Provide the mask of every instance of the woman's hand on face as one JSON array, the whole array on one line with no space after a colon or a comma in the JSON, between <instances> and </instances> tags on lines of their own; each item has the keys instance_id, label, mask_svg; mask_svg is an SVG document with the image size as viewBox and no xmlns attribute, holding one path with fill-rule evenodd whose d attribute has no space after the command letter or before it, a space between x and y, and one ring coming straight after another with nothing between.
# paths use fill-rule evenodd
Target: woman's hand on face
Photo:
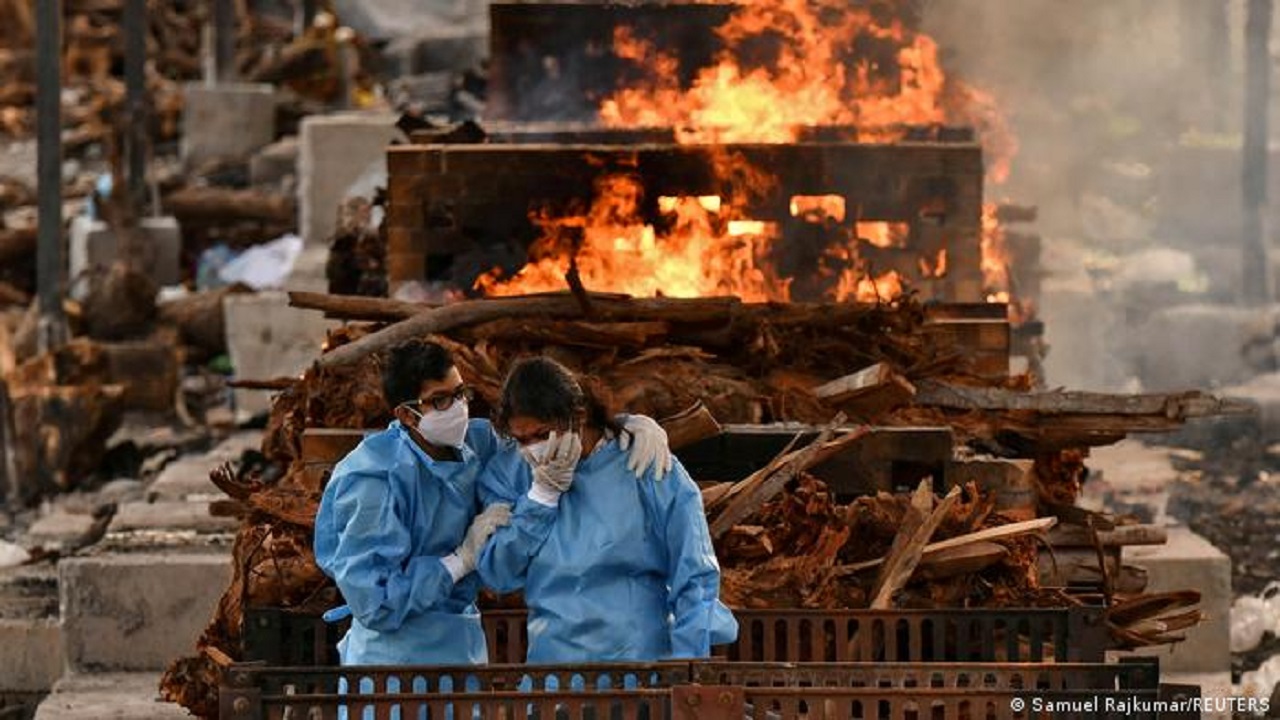
<instances>
[{"instance_id":1,"label":"woman's hand on face","mask_svg":"<svg viewBox=\"0 0 1280 720\"><path fill-rule=\"evenodd\" d=\"M581 437L575 432L558 433L553 431L548 438L545 452L536 453L527 448L521 448L521 453L532 469L535 483L550 491L560 494L567 492L572 485L574 472L581 456L582 448Z\"/></svg>"}]
</instances>

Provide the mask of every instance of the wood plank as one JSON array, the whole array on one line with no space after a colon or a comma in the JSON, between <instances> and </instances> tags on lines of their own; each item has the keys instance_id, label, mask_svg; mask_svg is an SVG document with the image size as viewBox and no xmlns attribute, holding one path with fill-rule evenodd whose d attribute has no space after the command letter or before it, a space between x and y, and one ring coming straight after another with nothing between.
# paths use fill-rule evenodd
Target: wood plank
<instances>
[{"instance_id":1,"label":"wood plank","mask_svg":"<svg viewBox=\"0 0 1280 720\"><path fill-rule=\"evenodd\" d=\"M1223 399L1198 391L1158 394L1112 394L1075 391L1021 392L990 387L965 387L927 380L918 383L916 403L920 405L962 410L1007 411L1031 411L1044 414L1098 416L1154 416L1168 422L1215 415L1249 413L1253 410L1249 404L1233 399ZM1066 421L1070 419L1054 419L1055 424ZM1155 422L1151 427L1164 427Z\"/></svg>"},{"instance_id":2,"label":"wood plank","mask_svg":"<svg viewBox=\"0 0 1280 720\"><path fill-rule=\"evenodd\" d=\"M924 549L924 555L928 556L938 552L975 543L990 541L1046 530L1056 524L1056 518L1039 518L1035 520L1007 524L960 536L928 545ZM839 566L833 569L836 574L844 575L853 574L880 566L886 559L881 558Z\"/></svg>"},{"instance_id":3,"label":"wood plank","mask_svg":"<svg viewBox=\"0 0 1280 720\"><path fill-rule=\"evenodd\" d=\"M1104 546L1121 546L1162 545L1168 542L1167 528L1158 525L1142 524L1116 526L1113 530L1102 530L1097 533L1099 542ZM1077 525L1064 523L1057 526L1048 534L1047 540L1053 547L1093 547L1093 542L1088 528Z\"/></svg>"},{"instance_id":4,"label":"wood plank","mask_svg":"<svg viewBox=\"0 0 1280 720\"><path fill-rule=\"evenodd\" d=\"M870 422L890 411L908 404L915 393L915 387L886 363L877 363L857 372L847 375L814 388L814 394L825 401L831 407L840 409L851 417L863 422Z\"/></svg>"}]
</instances>

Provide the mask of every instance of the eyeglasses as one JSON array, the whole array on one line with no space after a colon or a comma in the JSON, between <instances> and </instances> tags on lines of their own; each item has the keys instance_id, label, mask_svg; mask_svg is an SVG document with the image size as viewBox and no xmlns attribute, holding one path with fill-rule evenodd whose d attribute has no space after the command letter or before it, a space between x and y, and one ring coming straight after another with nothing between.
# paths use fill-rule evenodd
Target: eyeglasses
<instances>
[{"instance_id":1,"label":"eyeglasses","mask_svg":"<svg viewBox=\"0 0 1280 720\"><path fill-rule=\"evenodd\" d=\"M462 385L450 392L435 394L427 398L407 403L409 407L415 407L420 410L427 405L438 411L448 410L456 402L469 402L474 398L475 392L470 386Z\"/></svg>"}]
</instances>

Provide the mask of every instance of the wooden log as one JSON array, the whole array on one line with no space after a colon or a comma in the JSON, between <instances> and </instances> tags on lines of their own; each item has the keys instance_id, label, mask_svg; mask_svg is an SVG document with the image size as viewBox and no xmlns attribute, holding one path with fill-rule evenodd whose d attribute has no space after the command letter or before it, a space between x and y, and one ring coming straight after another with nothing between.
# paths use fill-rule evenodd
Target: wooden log
<instances>
[{"instance_id":1,"label":"wooden log","mask_svg":"<svg viewBox=\"0 0 1280 720\"><path fill-rule=\"evenodd\" d=\"M1157 525L1137 524L1116 526L1113 530L1102 530L1097 533L1098 542L1105 547L1115 546L1162 545L1168 541L1167 528ZM1077 547L1093 547L1093 542L1089 529L1078 525L1060 524L1048 534L1047 539L1050 545L1056 548Z\"/></svg>"},{"instance_id":2,"label":"wooden log","mask_svg":"<svg viewBox=\"0 0 1280 720\"><path fill-rule=\"evenodd\" d=\"M173 343L151 340L138 342L108 343L103 346L106 357L110 381L124 388L122 403L125 410L140 410L156 412L172 412L179 384L180 364L177 349Z\"/></svg>"},{"instance_id":3,"label":"wooden log","mask_svg":"<svg viewBox=\"0 0 1280 720\"><path fill-rule=\"evenodd\" d=\"M1004 411L1027 411L1050 415L1071 415L1086 416L1091 423L1096 416L1147 416L1168 421L1227 414L1246 414L1254 411L1247 403L1229 398L1223 399L1198 391L1161 394L1141 394L1123 395L1072 391L1020 392L994 387L965 387L927 380L917 384L916 405L962 410ZM1072 422L1073 418L1056 418L1053 423Z\"/></svg>"},{"instance_id":4,"label":"wooden log","mask_svg":"<svg viewBox=\"0 0 1280 720\"><path fill-rule=\"evenodd\" d=\"M531 317L550 319L566 319L582 317L582 307L578 299L567 293L563 294L464 301L425 311L405 320L377 331L323 355L317 361L320 367L334 367L355 362L370 354L386 350L408 340L502 318ZM619 299L615 296L592 295L592 306L600 320L619 321L713 322L726 320L739 302L736 298L709 298L679 299L669 298Z\"/></svg>"},{"instance_id":5,"label":"wooden log","mask_svg":"<svg viewBox=\"0 0 1280 720\"><path fill-rule=\"evenodd\" d=\"M159 306L158 311L161 321L169 324L178 329L182 343L198 349L208 356L213 356L227 352L223 303L227 295L252 291L246 286L237 284L215 290L196 293L167 302Z\"/></svg>"},{"instance_id":6,"label":"wooden log","mask_svg":"<svg viewBox=\"0 0 1280 720\"><path fill-rule=\"evenodd\" d=\"M915 387L886 363L881 362L814 388L814 394L833 408L840 409L855 420L869 422L893 410L908 404L915 393Z\"/></svg>"},{"instance_id":7,"label":"wooden log","mask_svg":"<svg viewBox=\"0 0 1280 720\"><path fill-rule=\"evenodd\" d=\"M718 435L721 431L721 427L704 403L700 400L692 406L676 415L661 419L659 423L667 433L669 447L673 451L704 439Z\"/></svg>"},{"instance_id":8,"label":"wooden log","mask_svg":"<svg viewBox=\"0 0 1280 720\"><path fill-rule=\"evenodd\" d=\"M882 564L871 593L870 609L890 609L893 605L893 598L909 581L921 559L931 537L960 496L960 488L954 486L942 501L933 508L933 492L931 479L924 479L918 486L903 524Z\"/></svg>"},{"instance_id":9,"label":"wooden log","mask_svg":"<svg viewBox=\"0 0 1280 720\"><path fill-rule=\"evenodd\" d=\"M16 262L35 256L37 247L37 233L35 227L25 227L21 228L0 228L0 265Z\"/></svg>"},{"instance_id":10,"label":"wooden log","mask_svg":"<svg viewBox=\"0 0 1280 720\"><path fill-rule=\"evenodd\" d=\"M407 302L385 298L345 295L337 295L303 291L289 291L289 306L305 309L322 310L327 318L361 321L397 322L438 306L430 304Z\"/></svg>"},{"instance_id":11,"label":"wooden log","mask_svg":"<svg viewBox=\"0 0 1280 720\"><path fill-rule=\"evenodd\" d=\"M164 200L164 205L168 212L174 215L183 226L194 225L224 224L235 221L254 221L274 223L291 224L295 221L295 203L291 196L269 193L257 190L239 190L214 187L189 186L168 195Z\"/></svg>"},{"instance_id":12,"label":"wooden log","mask_svg":"<svg viewBox=\"0 0 1280 720\"><path fill-rule=\"evenodd\" d=\"M549 321L505 318L487 322L461 331L462 339L474 342L482 340L506 343L529 343L597 348L601 349L618 348L639 349L665 337L670 331L669 324L659 321L604 323L569 321Z\"/></svg>"},{"instance_id":13,"label":"wooden log","mask_svg":"<svg viewBox=\"0 0 1280 720\"><path fill-rule=\"evenodd\" d=\"M67 386L11 387L17 452L15 462L19 486L14 494L21 505L31 506L50 494L74 489L98 467L105 452L105 442L119 425L122 419L124 390L120 385L86 385Z\"/></svg>"},{"instance_id":14,"label":"wooden log","mask_svg":"<svg viewBox=\"0 0 1280 720\"><path fill-rule=\"evenodd\" d=\"M1049 529L1056 523L1056 518L1037 518L1039 519L997 526L927 545L922 554L927 557L938 552L975 543L998 540ZM885 557L866 561L838 566L832 569L838 575L847 575L854 574L882 565Z\"/></svg>"},{"instance_id":15,"label":"wooden log","mask_svg":"<svg viewBox=\"0 0 1280 720\"><path fill-rule=\"evenodd\" d=\"M928 557L922 557L916 571L918 577L928 580L939 580L966 574L979 572L1007 557L1009 553L1008 549L998 543L990 542L980 542L969 545L937 552Z\"/></svg>"},{"instance_id":16,"label":"wooden log","mask_svg":"<svg viewBox=\"0 0 1280 720\"><path fill-rule=\"evenodd\" d=\"M8 305L28 306L31 300L31 295L27 293L7 282L0 281L0 306Z\"/></svg>"}]
</instances>

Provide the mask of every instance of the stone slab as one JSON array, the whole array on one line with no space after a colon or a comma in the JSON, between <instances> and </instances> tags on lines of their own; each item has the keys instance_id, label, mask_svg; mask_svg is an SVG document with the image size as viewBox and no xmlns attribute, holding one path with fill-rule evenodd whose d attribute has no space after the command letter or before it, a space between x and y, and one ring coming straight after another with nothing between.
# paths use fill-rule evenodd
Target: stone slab
<instances>
[{"instance_id":1,"label":"stone slab","mask_svg":"<svg viewBox=\"0 0 1280 720\"><path fill-rule=\"evenodd\" d=\"M19 620L0 620L0 693L23 692L42 692L50 690L63 674L64 670L60 622L52 618Z\"/></svg>"},{"instance_id":2,"label":"stone slab","mask_svg":"<svg viewBox=\"0 0 1280 720\"><path fill-rule=\"evenodd\" d=\"M141 218L140 224L145 250L142 260L142 267L158 285L173 285L180 282L180 256L182 248L181 230L175 218L170 217ZM70 277L78 277L88 269L109 267L117 258L118 246L115 235L103 221L78 216L71 221L68 259Z\"/></svg>"},{"instance_id":3,"label":"stone slab","mask_svg":"<svg viewBox=\"0 0 1280 720\"><path fill-rule=\"evenodd\" d=\"M209 473L219 462L204 456L187 456L172 462L163 469L148 489L148 497L153 500L170 501L182 501L194 495L222 494L209 478Z\"/></svg>"},{"instance_id":4,"label":"stone slab","mask_svg":"<svg viewBox=\"0 0 1280 720\"><path fill-rule=\"evenodd\" d=\"M113 518L108 532L124 532L144 530L192 530L202 533L234 531L238 525L236 518L214 517L209 514L207 502L172 500L152 502L133 502L122 504Z\"/></svg>"},{"instance_id":5,"label":"stone slab","mask_svg":"<svg viewBox=\"0 0 1280 720\"><path fill-rule=\"evenodd\" d=\"M1230 671L1229 622L1232 598L1231 581L1231 563L1229 557L1201 536L1182 526L1171 526L1168 530L1168 542L1161 546L1133 546L1124 549L1124 562L1145 568L1148 573L1147 594L1192 589L1201 592L1200 608L1206 618L1201 624L1187 631L1185 641L1174 646L1143 649L1133 654L1159 657L1162 671L1173 673L1221 673Z\"/></svg>"},{"instance_id":6,"label":"stone slab","mask_svg":"<svg viewBox=\"0 0 1280 720\"><path fill-rule=\"evenodd\" d=\"M230 553L153 554L147 553L70 558L59 563L59 584L62 610L64 651L69 668L78 672L161 671L174 659L191 654L220 597L232 577Z\"/></svg>"},{"instance_id":7,"label":"stone slab","mask_svg":"<svg viewBox=\"0 0 1280 720\"><path fill-rule=\"evenodd\" d=\"M160 673L139 673L112 673L96 675L69 675L58 682L50 695L41 702L35 714L36 720L163 720L194 717L178 705L159 700Z\"/></svg>"},{"instance_id":8,"label":"stone slab","mask_svg":"<svg viewBox=\"0 0 1280 720\"><path fill-rule=\"evenodd\" d=\"M265 84L230 84L208 85L200 83L188 83L185 89L181 156L189 168L211 159L223 157L243 158L272 142L275 136L276 95L273 86Z\"/></svg>"},{"instance_id":9,"label":"stone slab","mask_svg":"<svg viewBox=\"0 0 1280 720\"><path fill-rule=\"evenodd\" d=\"M93 519L89 514L71 513L61 510L57 510L40 518L30 526L22 540L29 547L40 545L48 547L53 546L61 546L84 536L92 527Z\"/></svg>"},{"instance_id":10,"label":"stone slab","mask_svg":"<svg viewBox=\"0 0 1280 720\"><path fill-rule=\"evenodd\" d=\"M230 358L237 378L262 380L298 376L318 357L328 329L338 324L326 319L320 313L288 307L288 293L274 291L249 294L229 295L224 302L225 325ZM271 392L237 389L234 394L237 421L244 421L270 409Z\"/></svg>"},{"instance_id":11,"label":"stone slab","mask_svg":"<svg viewBox=\"0 0 1280 720\"><path fill-rule=\"evenodd\" d=\"M325 244L335 230L339 205L349 187L374 164L381 160L384 164L387 145L400 134L394 125L398 117L389 113L341 113L331 115L311 116L302 120L300 128L298 170L298 198L300 234L307 244Z\"/></svg>"}]
</instances>

